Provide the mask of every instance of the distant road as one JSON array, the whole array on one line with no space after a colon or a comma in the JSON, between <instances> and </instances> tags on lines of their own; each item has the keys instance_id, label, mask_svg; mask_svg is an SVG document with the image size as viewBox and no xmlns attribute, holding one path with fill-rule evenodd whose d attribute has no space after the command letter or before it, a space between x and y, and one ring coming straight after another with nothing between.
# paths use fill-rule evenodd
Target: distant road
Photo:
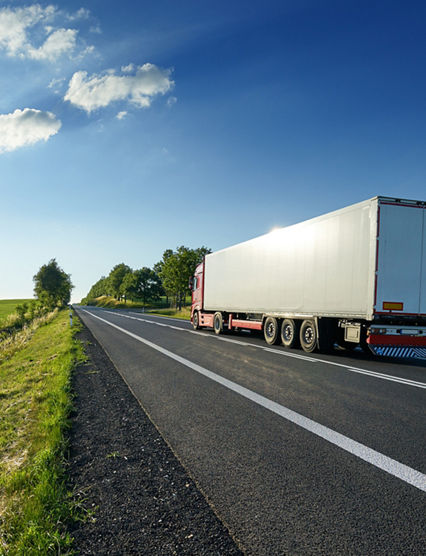
<instances>
[{"instance_id":1,"label":"distant road","mask_svg":"<svg viewBox=\"0 0 426 556\"><path fill-rule=\"evenodd\" d=\"M267 346L260 337L247 334L216 336L210 331L193 331L189 323L130 311L114 311L90 307L77 307L77 312L104 348L141 404L198 485L218 515L248 554L422 554L425 550L425 529L426 453L425 446L426 368L420 364L396 363L369 359L359 354L308 355L300 351Z\"/></svg>"}]
</instances>

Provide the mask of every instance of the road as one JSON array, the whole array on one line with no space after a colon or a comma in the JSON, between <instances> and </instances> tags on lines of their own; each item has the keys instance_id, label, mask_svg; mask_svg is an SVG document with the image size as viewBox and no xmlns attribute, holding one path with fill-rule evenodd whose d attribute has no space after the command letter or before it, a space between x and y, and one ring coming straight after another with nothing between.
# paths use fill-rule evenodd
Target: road
<instances>
[{"instance_id":1,"label":"road","mask_svg":"<svg viewBox=\"0 0 426 556\"><path fill-rule=\"evenodd\" d=\"M341 352L330 355L306 354L300 351L267 346L260 337L248 334L216 336L210 331L193 331L189 323L130 311L114 311L90 307L77 307L77 312L104 348L140 403L195 481L215 511L247 554L423 554L425 550L425 514L426 468L425 429L426 371L425 362L405 363L370 359L362 354Z\"/></svg>"}]
</instances>

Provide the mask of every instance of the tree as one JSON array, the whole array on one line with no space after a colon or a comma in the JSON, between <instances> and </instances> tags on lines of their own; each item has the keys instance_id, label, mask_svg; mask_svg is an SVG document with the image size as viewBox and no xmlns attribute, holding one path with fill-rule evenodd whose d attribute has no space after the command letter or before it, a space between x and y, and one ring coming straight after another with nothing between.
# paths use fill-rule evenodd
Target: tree
<instances>
[{"instance_id":1,"label":"tree","mask_svg":"<svg viewBox=\"0 0 426 556\"><path fill-rule=\"evenodd\" d=\"M164 251L163 258L154 268L159 268L159 274L163 283L164 289L175 297L176 307L180 310L185 300L188 287L189 279L193 274L197 265L201 262L206 253L211 253L210 249L203 247L196 249L191 249L184 246L179 246L174 253L170 250Z\"/></svg>"},{"instance_id":2,"label":"tree","mask_svg":"<svg viewBox=\"0 0 426 556\"><path fill-rule=\"evenodd\" d=\"M159 299L163 292L161 280L155 271L147 267L143 267L143 268L135 271L134 273L136 281L135 293L138 298L142 300L144 304L150 301Z\"/></svg>"},{"instance_id":3,"label":"tree","mask_svg":"<svg viewBox=\"0 0 426 556\"><path fill-rule=\"evenodd\" d=\"M102 276L91 288L85 299L90 300L104 295L108 295L109 289L109 283L108 279L104 276Z\"/></svg>"},{"instance_id":4,"label":"tree","mask_svg":"<svg viewBox=\"0 0 426 556\"><path fill-rule=\"evenodd\" d=\"M128 298L134 300L136 293L136 277L134 271L128 271L124 276L121 283L120 288L120 294L124 297L125 301Z\"/></svg>"},{"instance_id":5,"label":"tree","mask_svg":"<svg viewBox=\"0 0 426 556\"><path fill-rule=\"evenodd\" d=\"M162 260L154 264L153 270L159 275L160 275L165 263L173 254L173 250L172 249L168 249L164 251L163 255Z\"/></svg>"},{"instance_id":6,"label":"tree","mask_svg":"<svg viewBox=\"0 0 426 556\"><path fill-rule=\"evenodd\" d=\"M36 296L44 305L50 307L63 306L70 302L71 291L73 287L70 276L63 271L58 265L55 259L51 259L48 263L42 266L33 278L34 284L34 292Z\"/></svg>"},{"instance_id":7,"label":"tree","mask_svg":"<svg viewBox=\"0 0 426 556\"><path fill-rule=\"evenodd\" d=\"M166 262L169 257L173 256L173 249L167 249L163 254L162 260L154 264L153 269L155 273L159 276L162 283L163 289L166 296L166 301L168 305L168 299L170 295L173 295L173 291L168 288L164 281L162 271Z\"/></svg>"},{"instance_id":8,"label":"tree","mask_svg":"<svg viewBox=\"0 0 426 556\"><path fill-rule=\"evenodd\" d=\"M127 264L121 263L113 267L108 277L109 293L117 299L119 299L122 294L121 291L121 286L124 278L127 273L132 272L132 270Z\"/></svg>"},{"instance_id":9,"label":"tree","mask_svg":"<svg viewBox=\"0 0 426 556\"><path fill-rule=\"evenodd\" d=\"M212 253L211 249L204 246L202 246L202 247L194 249L195 257L195 265L194 270L195 272L195 267L199 265L204 259L205 255Z\"/></svg>"},{"instance_id":10,"label":"tree","mask_svg":"<svg viewBox=\"0 0 426 556\"><path fill-rule=\"evenodd\" d=\"M144 305L150 301L158 299L163 292L163 288L159 277L154 271L147 267L142 267L144 268L129 272L125 275L121 284L121 294L127 298L133 300L138 299L142 299Z\"/></svg>"}]
</instances>

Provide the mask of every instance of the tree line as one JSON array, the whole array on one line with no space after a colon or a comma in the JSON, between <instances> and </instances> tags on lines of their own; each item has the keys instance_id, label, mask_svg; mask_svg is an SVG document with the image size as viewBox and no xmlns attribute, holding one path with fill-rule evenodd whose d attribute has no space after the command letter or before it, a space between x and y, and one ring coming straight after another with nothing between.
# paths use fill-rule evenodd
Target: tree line
<instances>
[{"instance_id":1,"label":"tree line","mask_svg":"<svg viewBox=\"0 0 426 556\"><path fill-rule=\"evenodd\" d=\"M188 290L189 279L193 274L196 267L211 250L205 246L193 249L181 245L174 251L168 248L163 254L162 259L151 268L145 267L134 270L124 263L117 264L113 267L108 276L101 277L92 287L82 303L89 304L94 299L104 295L111 296L118 300L142 301L144 305L157 300L162 296L172 299L176 307L180 310L184 303Z\"/></svg>"}]
</instances>

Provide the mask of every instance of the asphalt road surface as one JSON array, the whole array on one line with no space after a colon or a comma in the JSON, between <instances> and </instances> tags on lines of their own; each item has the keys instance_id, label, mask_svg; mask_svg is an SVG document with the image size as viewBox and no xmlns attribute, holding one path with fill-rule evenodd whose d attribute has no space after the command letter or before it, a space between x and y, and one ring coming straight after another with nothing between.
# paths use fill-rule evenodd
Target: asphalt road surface
<instances>
[{"instance_id":1,"label":"asphalt road surface","mask_svg":"<svg viewBox=\"0 0 426 556\"><path fill-rule=\"evenodd\" d=\"M102 345L136 397L238 543L247 554L422 554L426 553L425 520L426 464L425 435L426 362L394 362L368 358L360 353L337 352L331 355L305 354L301 351L267 346L261 337L249 334L215 336L212 331L193 331L189 323L130 311L114 311L90 307L76 307L78 314Z\"/></svg>"}]
</instances>

